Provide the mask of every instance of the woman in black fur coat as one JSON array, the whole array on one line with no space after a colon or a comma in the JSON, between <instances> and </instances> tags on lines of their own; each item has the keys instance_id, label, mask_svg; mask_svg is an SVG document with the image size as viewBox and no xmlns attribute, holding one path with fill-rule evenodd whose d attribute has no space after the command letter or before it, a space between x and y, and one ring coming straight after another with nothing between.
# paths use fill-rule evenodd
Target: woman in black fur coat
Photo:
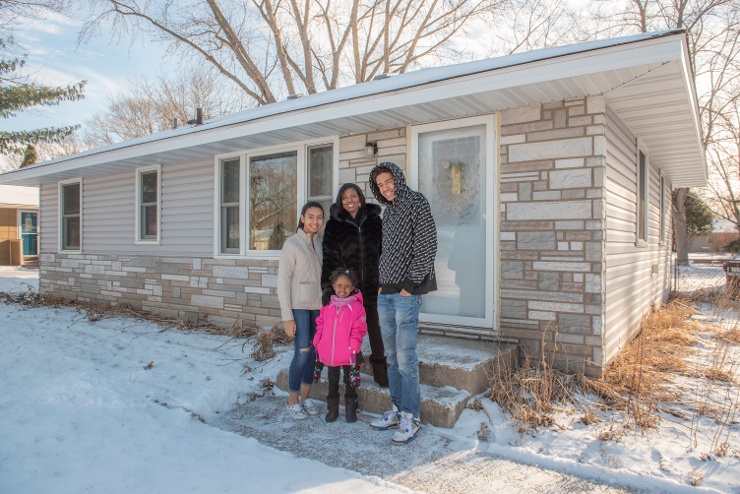
<instances>
[{"instance_id":1,"label":"woman in black fur coat","mask_svg":"<svg viewBox=\"0 0 740 494\"><path fill-rule=\"evenodd\" d=\"M367 315L368 334L371 348L370 362L375 382L382 387L388 387L387 367L377 312L377 297L379 285L379 262L382 234L381 207L375 204L367 204L362 190L356 184L346 183L340 188L335 202L330 209L330 216L325 228L323 240L323 258L321 282L324 302L327 302L332 292L331 284L329 280L330 275L336 268L351 268L360 274L360 287L364 300L364 305Z\"/></svg>"}]
</instances>

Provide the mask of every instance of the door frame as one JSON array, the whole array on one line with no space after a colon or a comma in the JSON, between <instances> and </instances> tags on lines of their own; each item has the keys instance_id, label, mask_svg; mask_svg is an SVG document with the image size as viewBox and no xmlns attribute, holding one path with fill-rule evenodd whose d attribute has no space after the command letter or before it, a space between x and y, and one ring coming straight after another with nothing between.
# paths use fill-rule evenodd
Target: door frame
<instances>
[{"instance_id":1,"label":"door frame","mask_svg":"<svg viewBox=\"0 0 740 494\"><path fill-rule=\"evenodd\" d=\"M39 210L18 209L17 212L18 234L18 238L21 242L21 252L23 252L23 232L22 215L25 213L36 214L36 253L27 255L22 253L22 257L33 257L38 256L39 250Z\"/></svg>"},{"instance_id":2,"label":"door frame","mask_svg":"<svg viewBox=\"0 0 740 494\"><path fill-rule=\"evenodd\" d=\"M418 191L419 167L419 134L437 131L485 125L485 133L486 137L485 150L486 157L485 164L486 179L485 188L486 199L484 215L486 228L485 238L486 242L486 255L485 264L486 276L485 317L481 318L421 313L419 317L422 326L435 326L456 327L468 332L478 333L482 332L489 333L498 327L498 277L497 261L499 257L498 234L498 217L495 207L499 202L498 192L499 174L498 140L497 113L488 115L410 126L409 133L409 186Z\"/></svg>"}]
</instances>

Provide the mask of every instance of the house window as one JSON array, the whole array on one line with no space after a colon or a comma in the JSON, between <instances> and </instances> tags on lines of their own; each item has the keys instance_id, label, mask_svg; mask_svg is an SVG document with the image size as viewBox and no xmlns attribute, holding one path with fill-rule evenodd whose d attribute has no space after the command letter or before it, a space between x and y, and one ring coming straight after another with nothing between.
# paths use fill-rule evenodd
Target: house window
<instances>
[{"instance_id":1,"label":"house window","mask_svg":"<svg viewBox=\"0 0 740 494\"><path fill-rule=\"evenodd\" d=\"M660 181L660 187L659 191L660 197L660 242L661 244L665 242L666 226L666 213L667 215L666 204L665 179L661 174Z\"/></svg>"},{"instance_id":2,"label":"house window","mask_svg":"<svg viewBox=\"0 0 740 494\"><path fill-rule=\"evenodd\" d=\"M60 207L61 215L61 246L62 250L80 251L81 247L81 182L61 184L61 203Z\"/></svg>"},{"instance_id":3,"label":"house window","mask_svg":"<svg viewBox=\"0 0 740 494\"><path fill-rule=\"evenodd\" d=\"M215 234L216 252L221 255L244 255L253 252L273 252L281 250L285 240L295 233L299 209L308 200L319 201L328 210L333 198L335 159L334 144L321 143L295 146L237 156L227 156L216 160L217 177L216 190L217 195L216 212L219 231Z\"/></svg>"},{"instance_id":4,"label":"house window","mask_svg":"<svg viewBox=\"0 0 740 494\"><path fill-rule=\"evenodd\" d=\"M297 152L289 151L280 153L251 157L249 161L249 250L281 250L283 242L296 230L297 188Z\"/></svg>"},{"instance_id":5,"label":"house window","mask_svg":"<svg viewBox=\"0 0 740 494\"><path fill-rule=\"evenodd\" d=\"M240 194L241 160L237 157L221 161L220 180L220 212L221 220L220 227L221 235L220 244L222 253L232 254L240 252Z\"/></svg>"},{"instance_id":6,"label":"house window","mask_svg":"<svg viewBox=\"0 0 740 494\"><path fill-rule=\"evenodd\" d=\"M643 243L647 241L648 233L647 215L648 207L648 161L646 153L642 149L638 149L638 170L637 185L638 189L637 194L637 217L636 221L637 231L637 239L638 243Z\"/></svg>"},{"instance_id":7,"label":"house window","mask_svg":"<svg viewBox=\"0 0 740 494\"><path fill-rule=\"evenodd\" d=\"M330 145L308 147L308 200L316 201L320 203L324 206L325 214L328 216L330 206L333 202L332 188L333 166L333 147Z\"/></svg>"},{"instance_id":8,"label":"house window","mask_svg":"<svg viewBox=\"0 0 740 494\"><path fill-rule=\"evenodd\" d=\"M160 195L159 191L160 187L160 168L157 166L137 170L137 214L136 218L137 240L147 242L159 240L160 199Z\"/></svg>"}]
</instances>

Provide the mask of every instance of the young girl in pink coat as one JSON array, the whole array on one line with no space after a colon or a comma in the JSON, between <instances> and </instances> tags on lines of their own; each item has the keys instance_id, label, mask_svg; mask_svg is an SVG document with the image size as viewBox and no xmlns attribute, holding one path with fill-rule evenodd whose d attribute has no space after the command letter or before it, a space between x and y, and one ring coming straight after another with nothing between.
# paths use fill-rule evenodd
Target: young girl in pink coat
<instances>
[{"instance_id":1,"label":"young girl in pink coat","mask_svg":"<svg viewBox=\"0 0 740 494\"><path fill-rule=\"evenodd\" d=\"M360 352L363 338L367 331L366 314L361 293L357 289L359 279L356 271L340 268L331 273L330 280L334 292L329 303L322 308L316 322L316 332L313 342L317 355L317 359L328 367L327 422L333 422L338 418L339 398L339 377L341 369L344 369L345 399L345 414L347 422L355 422L357 418L356 413L358 406L356 388L350 382L351 366L355 364L355 355Z\"/></svg>"}]
</instances>

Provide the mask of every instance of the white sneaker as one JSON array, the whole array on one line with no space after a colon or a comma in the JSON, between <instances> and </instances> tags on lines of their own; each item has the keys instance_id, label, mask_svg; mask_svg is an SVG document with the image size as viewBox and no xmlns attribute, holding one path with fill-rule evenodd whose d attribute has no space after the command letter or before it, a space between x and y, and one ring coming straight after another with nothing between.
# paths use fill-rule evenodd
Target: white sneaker
<instances>
[{"instance_id":1,"label":"white sneaker","mask_svg":"<svg viewBox=\"0 0 740 494\"><path fill-rule=\"evenodd\" d=\"M398 409L393 405L392 409L384 413L383 417L370 422L371 427L377 430L386 430L393 429L398 427L401 420Z\"/></svg>"},{"instance_id":2,"label":"white sneaker","mask_svg":"<svg viewBox=\"0 0 740 494\"><path fill-rule=\"evenodd\" d=\"M400 424L397 431L393 434L392 441L393 444L402 445L406 444L414 440L420 429L420 424L419 419L414 417L411 413L401 412Z\"/></svg>"},{"instance_id":3,"label":"white sneaker","mask_svg":"<svg viewBox=\"0 0 740 494\"><path fill-rule=\"evenodd\" d=\"M318 408L314 402L309 398L309 399L304 400L302 405L304 410L306 414L311 416L316 415L320 413Z\"/></svg>"},{"instance_id":4,"label":"white sneaker","mask_svg":"<svg viewBox=\"0 0 740 494\"><path fill-rule=\"evenodd\" d=\"M297 404L293 405L288 404L287 409L288 415L294 419L298 420L307 419L308 417L301 404Z\"/></svg>"}]
</instances>

